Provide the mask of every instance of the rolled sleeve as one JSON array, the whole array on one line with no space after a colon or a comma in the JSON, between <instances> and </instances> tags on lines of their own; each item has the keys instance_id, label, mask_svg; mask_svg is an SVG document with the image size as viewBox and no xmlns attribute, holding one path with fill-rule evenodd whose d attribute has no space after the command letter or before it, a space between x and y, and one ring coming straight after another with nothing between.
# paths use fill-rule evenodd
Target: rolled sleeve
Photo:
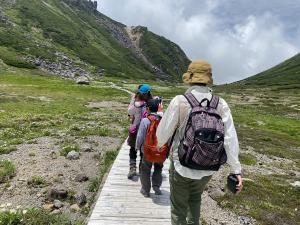
<instances>
[{"instance_id":1,"label":"rolled sleeve","mask_svg":"<svg viewBox=\"0 0 300 225\"><path fill-rule=\"evenodd\" d=\"M178 96L177 95L171 102L163 116L157 129L156 135L157 137L158 142L158 146L159 148L166 144L173 135L178 125L179 119L179 109Z\"/></svg>"},{"instance_id":2,"label":"rolled sleeve","mask_svg":"<svg viewBox=\"0 0 300 225\"><path fill-rule=\"evenodd\" d=\"M241 172L241 165L239 159L239 146L238 139L231 112L229 106L222 98L220 102L222 106L222 118L225 128L225 132L224 145L227 156L227 163L229 164L230 168L230 172L236 174L240 174Z\"/></svg>"}]
</instances>

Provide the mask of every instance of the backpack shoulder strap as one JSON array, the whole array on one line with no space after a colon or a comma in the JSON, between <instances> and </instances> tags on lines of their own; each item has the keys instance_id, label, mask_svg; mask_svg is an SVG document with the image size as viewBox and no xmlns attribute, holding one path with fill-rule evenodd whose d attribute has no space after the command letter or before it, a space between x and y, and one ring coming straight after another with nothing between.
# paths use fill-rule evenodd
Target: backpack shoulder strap
<instances>
[{"instance_id":1,"label":"backpack shoulder strap","mask_svg":"<svg viewBox=\"0 0 300 225\"><path fill-rule=\"evenodd\" d=\"M219 102L219 97L214 95L212 95L212 98L210 102L210 107L216 109L217 109Z\"/></svg>"},{"instance_id":2,"label":"backpack shoulder strap","mask_svg":"<svg viewBox=\"0 0 300 225\"><path fill-rule=\"evenodd\" d=\"M191 106L193 108L199 106L200 104L199 102L192 93L187 93L183 95L187 100Z\"/></svg>"},{"instance_id":3,"label":"backpack shoulder strap","mask_svg":"<svg viewBox=\"0 0 300 225\"><path fill-rule=\"evenodd\" d=\"M155 117L154 116L150 114L150 116L149 114L146 118L151 122L155 120Z\"/></svg>"}]
</instances>

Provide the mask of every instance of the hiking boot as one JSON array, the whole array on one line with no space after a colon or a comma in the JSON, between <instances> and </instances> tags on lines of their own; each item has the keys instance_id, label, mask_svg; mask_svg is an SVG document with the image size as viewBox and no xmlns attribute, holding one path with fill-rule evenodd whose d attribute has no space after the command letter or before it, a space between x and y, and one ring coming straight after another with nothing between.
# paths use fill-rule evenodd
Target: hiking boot
<instances>
[{"instance_id":1,"label":"hiking boot","mask_svg":"<svg viewBox=\"0 0 300 225\"><path fill-rule=\"evenodd\" d=\"M162 195L162 191L158 188L153 188L153 189L155 193L155 195Z\"/></svg>"},{"instance_id":2,"label":"hiking boot","mask_svg":"<svg viewBox=\"0 0 300 225\"><path fill-rule=\"evenodd\" d=\"M135 175L136 177L136 167L132 166L131 165L128 175L128 179L132 179Z\"/></svg>"},{"instance_id":3,"label":"hiking boot","mask_svg":"<svg viewBox=\"0 0 300 225\"><path fill-rule=\"evenodd\" d=\"M143 188L140 190L140 192L145 198L149 198L150 197L150 193L145 191Z\"/></svg>"}]
</instances>

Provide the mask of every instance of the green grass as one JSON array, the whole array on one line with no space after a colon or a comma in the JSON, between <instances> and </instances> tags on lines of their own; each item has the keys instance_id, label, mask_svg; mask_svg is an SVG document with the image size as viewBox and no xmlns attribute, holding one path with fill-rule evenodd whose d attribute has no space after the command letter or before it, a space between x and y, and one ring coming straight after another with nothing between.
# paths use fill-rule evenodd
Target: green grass
<instances>
[{"instance_id":1,"label":"green grass","mask_svg":"<svg viewBox=\"0 0 300 225\"><path fill-rule=\"evenodd\" d=\"M173 82L176 81L180 81L182 75L186 70L190 62L190 61L180 47L171 42L165 38L157 35L149 31L145 28L143 28L143 35L140 41L141 48L143 49L143 52L152 64L156 65L168 74L172 75Z\"/></svg>"},{"instance_id":2,"label":"green grass","mask_svg":"<svg viewBox=\"0 0 300 225\"><path fill-rule=\"evenodd\" d=\"M296 80L290 80L289 76L285 77L291 83L283 85L278 77L277 81L273 80L272 73L270 73L264 78L267 83L274 86L268 86L262 82L255 81L259 76L249 79L253 84L244 85L236 84L216 87L216 92L225 98L229 104L232 112L238 135L241 148L240 160L243 165L251 166L252 170L259 166L255 157L250 153L247 154L243 153L243 149L253 148L253 150L272 159L274 156L290 160L291 163L276 163L276 160L268 166L277 168L284 171L285 175L280 175L272 174L268 175L244 173L244 177L249 178L254 182L245 180L243 191L237 195L227 195L223 198L219 199L219 204L223 207L233 210L239 215L247 215L256 219L259 225L273 225L277 224L296 225L300 220L298 211L299 201L299 190L289 185L299 178L288 175L292 172L300 172L300 154L299 150L300 142L300 122L299 120L300 112L287 106L292 105L297 105L300 100L300 90L297 86L290 84ZM241 100L233 100L238 96L256 96L257 102L247 102L241 98Z\"/></svg>"},{"instance_id":3,"label":"green grass","mask_svg":"<svg viewBox=\"0 0 300 225\"><path fill-rule=\"evenodd\" d=\"M27 184L34 187L43 187L47 185L47 183L45 179L43 177L39 176L35 176L31 177L31 179L27 181Z\"/></svg>"},{"instance_id":4,"label":"green grass","mask_svg":"<svg viewBox=\"0 0 300 225\"><path fill-rule=\"evenodd\" d=\"M249 154L240 154L239 158L241 163L245 165L255 165L257 164L257 160L256 159L253 155Z\"/></svg>"},{"instance_id":5,"label":"green grass","mask_svg":"<svg viewBox=\"0 0 300 225\"><path fill-rule=\"evenodd\" d=\"M60 154L61 156L65 156L65 157L67 156L69 152L74 151L79 152L80 150L80 148L78 144L72 144L66 143L61 146Z\"/></svg>"},{"instance_id":6,"label":"green grass","mask_svg":"<svg viewBox=\"0 0 300 225\"><path fill-rule=\"evenodd\" d=\"M23 68L27 68L31 69L35 68L35 66L28 63L20 56L14 51L10 51L9 49L0 46L0 50L1 54L0 59L7 65L15 67Z\"/></svg>"},{"instance_id":7,"label":"green grass","mask_svg":"<svg viewBox=\"0 0 300 225\"><path fill-rule=\"evenodd\" d=\"M104 156L101 156L99 160L100 160L100 164L98 176L90 180L89 184L89 188L88 186L90 192L93 192L93 196L88 200L89 202L89 206L93 205L95 199L99 190L99 188L105 176L109 171L113 163L117 156L118 152L119 151L114 151L110 150L110 151L105 152ZM87 215L88 215L91 209L90 207L84 209L84 213Z\"/></svg>"},{"instance_id":8,"label":"green grass","mask_svg":"<svg viewBox=\"0 0 300 225\"><path fill-rule=\"evenodd\" d=\"M14 176L16 169L15 165L11 161L7 160L0 160L0 183L6 182L7 181L12 177Z\"/></svg>"},{"instance_id":9,"label":"green grass","mask_svg":"<svg viewBox=\"0 0 300 225\"><path fill-rule=\"evenodd\" d=\"M300 217L297 211L300 204L300 193L298 189L290 185L291 180L290 177L275 175L264 176L256 174L251 174L250 177L255 182L247 181L244 182L244 189L239 195L227 195L219 200L219 204L224 207L230 208L239 214L247 214L258 220L259 224L264 225L275 225L280 224L293 225L298 224Z\"/></svg>"},{"instance_id":10,"label":"green grass","mask_svg":"<svg viewBox=\"0 0 300 225\"><path fill-rule=\"evenodd\" d=\"M116 157L118 153L118 151L107 151L104 156L102 160L101 161L100 171L98 176L90 181L89 187L89 191L92 192L97 192L104 176L109 170Z\"/></svg>"},{"instance_id":11,"label":"green grass","mask_svg":"<svg viewBox=\"0 0 300 225\"><path fill-rule=\"evenodd\" d=\"M4 212L0 212L0 225L67 225L71 224L76 225L81 225L85 224L81 221L79 221L74 223L65 215L58 215L50 214L47 212L42 210L36 209L30 209L26 210L18 210L15 212L6 211Z\"/></svg>"},{"instance_id":12,"label":"green grass","mask_svg":"<svg viewBox=\"0 0 300 225\"><path fill-rule=\"evenodd\" d=\"M4 94L0 97L2 114L0 111L0 139L4 141L0 143L0 154L4 154L14 150L16 145L20 144L33 139L44 136L57 136L59 132L77 136L83 136L95 135L106 136L119 135L119 132L112 130L109 126L111 117L107 116L100 118L90 113L96 110L87 108L88 102L108 100L117 101L124 100L128 101L129 97L121 92L112 88L95 85L87 86L79 86L72 81L60 79L55 77L43 76L37 71L32 74L23 70L18 70L17 74L0 74L0 79L1 85L0 92ZM120 123L125 125L126 115L122 112L115 112L116 120L116 124ZM97 121L96 126L86 125L91 122ZM40 97L48 99L47 101L39 100Z\"/></svg>"}]
</instances>

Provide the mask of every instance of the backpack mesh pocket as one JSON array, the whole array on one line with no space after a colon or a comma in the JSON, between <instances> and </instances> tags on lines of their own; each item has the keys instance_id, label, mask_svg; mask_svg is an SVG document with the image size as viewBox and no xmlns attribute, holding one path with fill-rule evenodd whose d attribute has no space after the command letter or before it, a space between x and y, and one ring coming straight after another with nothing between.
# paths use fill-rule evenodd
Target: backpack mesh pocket
<instances>
[{"instance_id":1,"label":"backpack mesh pocket","mask_svg":"<svg viewBox=\"0 0 300 225\"><path fill-rule=\"evenodd\" d=\"M190 156L193 163L206 167L208 166L212 166L224 164L224 162L221 162L223 157L222 157L225 153L224 147L224 143L225 142L221 141L214 143L210 143L197 139L196 138L194 147L192 152L193 152L192 156Z\"/></svg>"}]
</instances>

